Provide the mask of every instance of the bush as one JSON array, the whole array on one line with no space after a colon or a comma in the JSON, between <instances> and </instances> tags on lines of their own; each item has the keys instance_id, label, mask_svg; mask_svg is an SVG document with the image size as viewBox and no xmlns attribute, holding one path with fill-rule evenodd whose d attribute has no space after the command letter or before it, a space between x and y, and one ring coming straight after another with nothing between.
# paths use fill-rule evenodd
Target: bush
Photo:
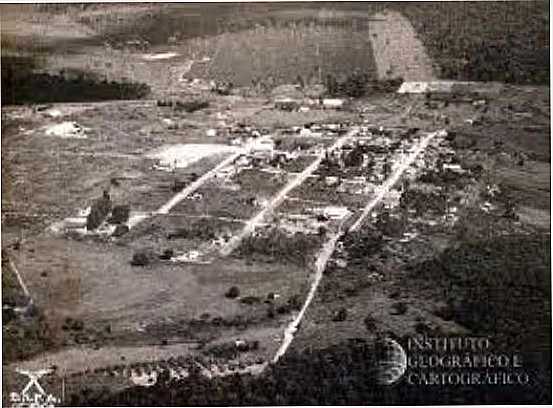
<instances>
[{"instance_id":1,"label":"bush","mask_svg":"<svg viewBox=\"0 0 553 408\"><path fill-rule=\"evenodd\" d=\"M172 249L167 249L163 251L163 253L158 257L162 260L170 260L174 255L174 250Z\"/></svg>"},{"instance_id":2,"label":"bush","mask_svg":"<svg viewBox=\"0 0 553 408\"><path fill-rule=\"evenodd\" d=\"M133 255L131 262L132 267L133 266L144 266L149 265L151 261L151 255L145 252L138 252Z\"/></svg>"},{"instance_id":3,"label":"bush","mask_svg":"<svg viewBox=\"0 0 553 408\"><path fill-rule=\"evenodd\" d=\"M342 93L350 97L360 97L365 95L367 91L367 86L369 82L370 78L367 73L363 73L355 72L348 76L345 82L341 85Z\"/></svg>"},{"instance_id":4,"label":"bush","mask_svg":"<svg viewBox=\"0 0 553 408\"><path fill-rule=\"evenodd\" d=\"M191 101L184 101L186 102L177 101L175 105L176 109L180 110L184 110L188 113L190 113L209 107L209 102L202 100L193 100Z\"/></svg>"},{"instance_id":5,"label":"bush","mask_svg":"<svg viewBox=\"0 0 553 408\"><path fill-rule=\"evenodd\" d=\"M87 217L87 230L92 231L99 227L108 215L111 209L111 203L108 199L100 198L92 204L90 212Z\"/></svg>"},{"instance_id":6,"label":"bush","mask_svg":"<svg viewBox=\"0 0 553 408\"><path fill-rule=\"evenodd\" d=\"M350 255L350 259L359 259L357 260L365 259L371 256L375 253L382 247L383 241L382 233L380 231L370 228L365 229L353 232L348 232L344 237L344 246Z\"/></svg>"},{"instance_id":7,"label":"bush","mask_svg":"<svg viewBox=\"0 0 553 408\"><path fill-rule=\"evenodd\" d=\"M130 206L128 205L118 205L113 207L111 216L108 222L112 224L123 224L127 222L129 218L130 212Z\"/></svg>"},{"instance_id":8,"label":"bush","mask_svg":"<svg viewBox=\"0 0 553 408\"><path fill-rule=\"evenodd\" d=\"M180 228L168 234L167 238L170 240L173 239L196 239L204 241L214 239L217 237L219 227L212 220L203 218L192 222L184 228Z\"/></svg>"},{"instance_id":9,"label":"bush","mask_svg":"<svg viewBox=\"0 0 553 408\"><path fill-rule=\"evenodd\" d=\"M363 149L359 146L355 148L354 148L350 153L345 156L344 162L345 166L350 167L359 167L362 165L364 157L363 156Z\"/></svg>"},{"instance_id":10,"label":"bush","mask_svg":"<svg viewBox=\"0 0 553 408\"><path fill-rule=\"evenodd\" d=\"M334 315L332 319L332 321L337 322L341 322L346 320L347 318L347 309L345 308L340 308Z\"/></svg>"},{"instance_id":11,"label":"bush","mask_svg":"<svg viewBox=\"0 0 553 408\"><path fill-rule=\"evenodd\" d=\"M417 322L414 328L416 332L420 334L431 334L432 330L426 323L422 322Z\"/></svg>"},{"instance_id":12,"label":"bush","mask_svg":"<svg viewBox=\"0 0 553 408\"><path fill-rule=\"evenodd\" d=\"M41 312L36 311L33 315L25 319L25 324L21 325L17 320L11 322L4 320L2 334L3 339L2 358L5 363L27 359L35 355L49 351L61 345L61 334L57 325L52 325L51 320L47 319ZM3 315L6 310L4 308Z\"/></svg>"},{"instance_id":13,"label":"bush","mask_svg":"<svg viewBox=\"0 0 553 408\"><path fill-rule=\"evenodd\" d=\"M224 323L224 319L222 317L218 316L211 318L211 324L215 326L220 326Z\"/></svg>"},{"instance_id":14,"label":"bush","mask_svg":"<svg viewBox=\"0 0 553 408\"><path fill-rule=\"evenodd\" d=\"M369 314L363 321L365 326L368 331L372 332L376 330L377 328L377 321L373 316Z\"/></svg>"},{"instance_id":15,"label":"bush","mask_svg":"<svg viewBox=\"0 0 553 408\"><path fill-rule=\"evenodd\" d=\"M360 97L365 95L367 91L367 86L370 79L369 75L365 73L355 72L346 77L346 79L339 83L333 75L327 75L325 83L329 96L339 96Z\"/></svg>"},{"instance_id":16,"label":"bush","mask_svg":"<svg viewBox=\"0 0 553 408\"><path fill-rule=\"evenodd\" d=\"M240 299L240 302L244 304L251 305L256 304L261 302L261 300L259 297L255 296L247 296Z\"/></svg>"},{"instance_id":17,"label":"bush","mask_svg":"<svg viewBox=\"0 0 553 408\"><path fill-rule=\"evenodd\" d=\"M287 262L303 266L309 264L314 250L319 247L321 240L321 236L315 236L297 232L291 236L276 228L272 228L265 236L248 236L242 243L236 252L239 257L259 255L274 261L283 262Z\"/></svg>"},{"instance_id":18,"label":"bush","mask_svg":"<svg viewBox=\"0 0 553 408\"><path fill-rule=\"evenodd\" d=\"M273 303L269 303L267 307L267 317L271 319L275 317L275 307Z\"/></svg>"},{"instance_id":19,"label":"bush","mask_svg":"<svg viewBox=\"0 0 553 408\"><path fill-rule=\"evenodd\" d=\"M393 315L402 315L406 313L408 308L406 304L403 302L397 302L392 305L392 310L390 313Z\"/></svg>"},{"instance_id":20,"label":"bush","mask_svg":"<svg viewBox=\"0 0 553 408\"><path fill-rule=\"evenodd\" d=\"M226 81L217 81L211 91L219 95L221 95L225 96L230 95L232 90L233 86L232 82Z\"/></svg>"},{"instance_id":21,"label":"bush","mask_svg":"<svg viewBox=\"0 0 553 408\"><path fill-rule=\"evenodd\" d=\"M342 81L337 81L333 75L327 75L325 81L325 85L328 95L333 97L342 96L346 96L354 98L362 97L368 94L385 93L393 93L397 90L403 81L403 78L397 78L386 80L381 80L377 81L373 80L371 75L367 73L357 71L350 74Z\"/></svg>"},{"instance_id":22,"label":"bush","mask_svg":"<svg viewBox=\"0 0 553 408\"><path fill-rule=\"evenodd\" d=\"M65 321L62 327L63 330L82 331L84 328L84 323L83 321L79 319L75 319L68 317Z\"/></svg>"},{"instance_id":23,"label":"bush","mask_svg":"<svg viewBox=\"0 0 553 408\"><path fill-rule=\"evenodd\" d=\"M405 223L403 219L398 219L391 217L390 213L386 210L383 210L378 216L376 223L376 227L384 236L391 237L400 237L403 233L405 229Z\"/></svg>"},{"instance_id":24,"label":"bush","mask_svg":"<svg viewBox=\"0 0 553 408\"><path fill-rule=\"evenodd\" d=\"M240 291L238 287L237 286L233 286L225 293L225 297L233 299L238 297L240 295Z\"/></svg>"},{"instance_id":25,"label":"bush","mask_svg":"<svg viewBox=\"0 0 553 408\"><path fill-rule=\"evenodd\" d=\"M129 232L129 227L126 225L117 225L113 233L112 234L113 237L119 237Z\"/></svg>"},{"instance_id":26,"label":"bush","mask_svg":"<svg viewBox=\"0 0 553 408\"><path fill-rule=\"evenodd\" d=\"M288 299L287 304L292 310L300 310L302 306L302 301L301 296L296 294L297 295L293 295Z\"/></svg>"},{"instance_id":27,"label":"bush","mask_svg":"<svg viewBox=\"0 0 553 408\"><path fill-rule=\"evenodd\" d=\"M17 315L14 310L10 307L6 308L2 308L2 318L4 323L8 323L16 319Z\"/></svg>"},{"instance_id":28,"label":"bush","mask_svg":"<svg viewBox=\"0 0 553 408\"><path fill-rule=\"evenodd\" d=\"M227 359L228 360L233 359L237 357L238 352L237 348L234 343L229 342L227 343L214 345L207 349L201 352L205 355L210 355L219 358Z\"/></svg>"}]
</instances>

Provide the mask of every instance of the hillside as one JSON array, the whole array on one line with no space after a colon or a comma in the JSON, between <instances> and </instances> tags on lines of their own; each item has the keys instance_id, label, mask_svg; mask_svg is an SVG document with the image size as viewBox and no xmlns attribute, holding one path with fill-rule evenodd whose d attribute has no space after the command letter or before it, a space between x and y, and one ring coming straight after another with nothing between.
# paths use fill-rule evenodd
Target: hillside
<instances>
[{"instance_id":1,"label":"hillside","mask_svg":"<svg viewBox=\"0 0 553 408\"><path fill-rule=\"evenodd\" d=\"M72 70L108 80L141 82L151 86L156 93L173 89L191 63L190 77L228 80L239 86L252 86L261 81L269 86L297 81L320 82L328 75L346 77L358 70L375 79L383 75L376 72L382 56L373 52L383 29L374 15L386 10L396 11L407 18L430 57L436 76L444 78L474 80L494 80L523 84L547 84L549 79L549 10L546 1L531 2L439 3L327 3L235 4L211 4L206 7L193 4L153 4L2 6L2 55L31 55L40 61L38 69L56 73L62 70ZM142 55L147 52L175 52L179 58L145 64ZM398 49L395 64L400 67L410 61L397 58ZM8 88L10 77L3 73L2 82ZM402 69L396 69L390 76L402 76ZM392 31L385 41L395 39Z\"/></svg>"}]
</instances>

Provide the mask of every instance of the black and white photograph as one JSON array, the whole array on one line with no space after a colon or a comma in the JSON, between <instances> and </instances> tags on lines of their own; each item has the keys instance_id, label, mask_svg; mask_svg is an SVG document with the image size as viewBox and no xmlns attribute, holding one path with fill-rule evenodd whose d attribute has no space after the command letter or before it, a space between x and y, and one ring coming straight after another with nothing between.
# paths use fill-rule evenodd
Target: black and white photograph
<instances>
[{"instance_id":1,"label":"black and white photograph","mask_svg":"<svg viewBox=\"0 0 553 408\"><path fill-rule=\"evenodd\" d=\"M201 407L332 406L551 405L551 125L549 0L508 1L346 2L341 1L0 3L2 407L193 406Z\"/></svg>"}]
</instances>

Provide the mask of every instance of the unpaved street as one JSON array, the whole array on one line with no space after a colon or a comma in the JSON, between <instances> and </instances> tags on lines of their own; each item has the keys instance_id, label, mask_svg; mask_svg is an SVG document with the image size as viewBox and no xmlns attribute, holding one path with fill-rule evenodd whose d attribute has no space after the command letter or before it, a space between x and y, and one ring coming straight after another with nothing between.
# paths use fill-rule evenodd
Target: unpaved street
<instances>
[{"instance_id":1,"label":"unpaved street","mask_svg":"<svg viewBox=\"0 0 553 408\"><path fill-rule=\"evenodd\" d=\"M302 320L307 309L315 296L318 287L323 277L323 273L339 239L344 231L340 228L338 232L332 235L330 239L325 243L318 256L315 265L315 271L313 277L313 281L306 299L300 311L294 319L285 330L282 344L272 360L276 363L286 352L294 339L294 335L300 326ZM401 178L403 174L420 154L422 153L434 137L444 135L444 130L431 133L419 142L410 155L398 166L396 170L380 187L376 195L366 206L361 214L356 220L349 230L353 231L359 229L366 217L374 207L382 201L390 190Z\"/></svg>"},{"instance_id":2,"label":"unpaved street","mask_svg":"<svg viewBox=\"0 0 553 408\"><path fill-rule=\"evenodd\" d=\"M400 13L392 11L384 13L378 13L371 17L370 30L370 38L378 74L381 79L400 77L407 81L427 81L435 78L431 61L426 50L409 20Z\"/></svg>"},{"instance_id":3,"label":"unpaved street","mask_svg":"<svg viewBox=\"0 0 553 408\"><path fill-rule=\"evenodd\" d=\"M243 239L250 235L260 223L262 223L266 216L272 212L287 196L288 194L307 180L319 167L325 156L325 152L321 152L315 160L275 195L265 207L261 211L248 221L240 233L231 238L226 246L222 248L221 253L223 256L227 256L240 245ZM356 134L358 130L354 128L345 135L339 138L328 150L328 153L338 149L342 146Z\"/></svg>"}]
</instances>

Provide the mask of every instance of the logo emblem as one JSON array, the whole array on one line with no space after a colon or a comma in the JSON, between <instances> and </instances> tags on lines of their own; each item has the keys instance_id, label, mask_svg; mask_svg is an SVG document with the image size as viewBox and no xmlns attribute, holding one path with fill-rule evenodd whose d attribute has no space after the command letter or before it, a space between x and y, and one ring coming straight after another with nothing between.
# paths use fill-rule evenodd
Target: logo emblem
<instances>
[{"instance_id":1,"label":"logo emblem","mask_svg":"<svg viewBox=\"0 0 553 408\"><path fill-rule=\"evenodd\" d=\"M389 338L386 338L377 342L377 357L376 380L379 385L391 385L397 382L404 374L407 368L407 356L402 346L394 340Z\"/></svg>"},{"instance_id":2,"label":"logo emblem","mask_svg":"<svg viewBox=\"0 0 553 408\"><path fill-rule=\"evenodd\" d=\"M20 393L14 392L10 393L10 400L13 404L12 407L26 407L30 406L39 407L53 407L60 402L60 399L50 394L46 393L39 381L40 378L54 371L51 369L46 369L35 371L16 369L16 371L20 374L28 377L29 381Z\"/></svg>"}]
</instances>

